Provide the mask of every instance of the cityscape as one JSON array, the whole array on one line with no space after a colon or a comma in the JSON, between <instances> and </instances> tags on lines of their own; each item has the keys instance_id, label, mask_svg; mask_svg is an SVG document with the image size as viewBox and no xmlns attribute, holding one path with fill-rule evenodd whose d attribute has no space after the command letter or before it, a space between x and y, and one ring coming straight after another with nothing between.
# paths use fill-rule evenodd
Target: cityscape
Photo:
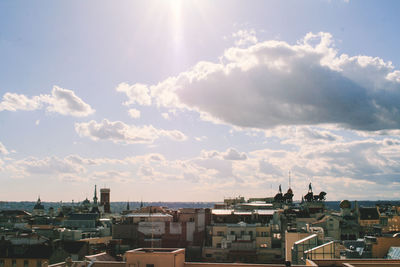
<instances>
[{"instance_id":1,"label":"cityscape","mask_svg":"<svg viewBox=\"0 0 400 267\"><path fill-rule=\"evenodd\" d=\"M0 5L0 267L237 267L326 266L335 267L400 266L400 55L399 50L400 2L396 0L145 0L57 0L1 0Z\"/></svg>"}]
</instances>

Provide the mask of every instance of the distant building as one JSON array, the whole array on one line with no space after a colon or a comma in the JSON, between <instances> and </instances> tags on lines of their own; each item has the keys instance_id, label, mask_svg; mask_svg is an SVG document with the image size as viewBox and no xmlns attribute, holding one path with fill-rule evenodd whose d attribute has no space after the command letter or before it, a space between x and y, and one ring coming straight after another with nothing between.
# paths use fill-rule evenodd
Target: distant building
<instances>
[{"instance_id":1,"label":"distant building","mask_svg":"<svg viewBox=\"0 0 400 267\"><path fill-rule=\"evenodd\" d=\"M33 209L32 215L35 216L44 216L45 214L45 210L43 204L42 205L41 200L39 196L38 199Z\"/></svg>"},{"instance_id":2,"label":"distant building","mask_svg":"<svg viewBox=\"0 0 400 267\"><path fill-rule=\"evenodd\" d=\"M104 212L105 213L109 213L111 212L110 207L110 189L108 188L101 188L100 191L100 205L103 206Z\"/></svg>"}]
</instances>

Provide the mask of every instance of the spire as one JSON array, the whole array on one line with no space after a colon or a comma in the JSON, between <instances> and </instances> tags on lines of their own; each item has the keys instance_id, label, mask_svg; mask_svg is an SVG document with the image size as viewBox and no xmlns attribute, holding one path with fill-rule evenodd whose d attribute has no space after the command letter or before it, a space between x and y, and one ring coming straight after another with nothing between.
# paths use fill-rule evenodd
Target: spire
<instances>
[{"instance_id":1,"label":"spire","mask_svg":"<svg viewBox=\"0 0 400 267\"><path fill-rule=\"evenodd\" d=\"M141 199L140 208L143 208L144 204L143 206L143 201Z\"/></svg>"},{"instance_id":2,"label":"spire","mask_svg":"<svg viewBox=\"0 0 400 267\"><path fill-rule=\"evenodd\" d=\"M279 193L282 193L281 186L280 184L279 187Z\"/></svg>"},{"instance_id":3,"label":"spire","mask_svg":"<svg viewBox=\"0 0 400 267\"><path fill-rule=\"evenodd\" d=\"M94 195L93 200L94 204L97 205L97 199L98 201L97 194L97 185L95 185Z\"/></svg>"},{"instance_id":4,"label":"spire","mask_svg":"<svg viewBox=\"0 0 400 267\"><path fill-rule=\"evenodd\" d=\"M309 192L312 192L312 185L310 181L309 186Z\"/></svg>"},{"instance_id":5,"label":"spire","mask_svg":"<svg viewBox=\"0 0 400 267\"><path fill-rule=\"evenodd\" d=\"M126 210L129 211L130 209L129 200L127 203Z\"/></svg>"}]
</instances>

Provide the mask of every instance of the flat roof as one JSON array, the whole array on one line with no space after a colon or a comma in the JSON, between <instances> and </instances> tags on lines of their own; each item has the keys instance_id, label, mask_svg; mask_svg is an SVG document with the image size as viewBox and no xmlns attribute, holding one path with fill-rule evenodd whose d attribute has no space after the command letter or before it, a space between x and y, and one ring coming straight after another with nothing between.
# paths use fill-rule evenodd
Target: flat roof
<instances>
[{"instance_id":1,"label":"flat roof","mask_svg":"<svg viewBox=\"0 0 400 267\"><path fill-rule=\"evenodd\" d=\"M137 248L139 249L130 250L125 253L170 253L174 254L181 253L185 253L185 249L183 248Z\"/></svg>"},{"instance_id":2,"label":"flat roof","mask_svg":"<svg viewBox=\"0 0 400 267\"><path fill-rule=\"evenodd\" d=\"M244 210L236 210L236 211L233 209L212 209L212 214L215 215L232 215L230 214L239 215L250 215L252 214L252 211ZM263 216L267 215L272 216L276 210L269 210L271 209L265 210L261 209L257 209L253 211L254 214L257 214Z\"/></svg>"},{"instance_id":3,"label":"flat roof","mask_svg":"<svg viewBox=\"0 0 400 267\"><path fill-rule=\"evenodd\" d=\"M133 214L129 214L122 216L125 217L173 217L173 216L169 214L157 213L151 213L153 214L145 213L131 213Z\"/></svg>"}]
</instances>

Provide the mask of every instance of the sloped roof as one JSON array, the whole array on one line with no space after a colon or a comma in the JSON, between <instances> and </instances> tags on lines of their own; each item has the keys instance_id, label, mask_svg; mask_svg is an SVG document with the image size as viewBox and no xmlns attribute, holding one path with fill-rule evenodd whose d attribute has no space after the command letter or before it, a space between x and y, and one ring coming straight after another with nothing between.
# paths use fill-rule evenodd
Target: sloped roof
<instances>
[{"instance_id":1,"label":"sloped roof","mask_svg":"<svg viewBox=\"0 0 400 267\"><path fill-rule=\"evenodd\" d=\"M70 215L68 219L71 220L97 220L98 216L98 214L96 213L74 213Z\"/></svg>"},{"instance_id":2,"label":"sloped roof","mask_svg":"<svg viewBox=\"0 0 400 267\"><path fill-rule=\"evenodd\" d=\"M400 247L390 247L387 255L387 259L400 259Z\"/></svg>"},{"instance_id":3,"label":"sloped roof","mask_svg":"<svg viewBox=\"0 0 400 267\"><path fill-rule=\"evenodd\" d=\"M359 207L360 219L363 220L377 220L379 219L379 215L378 211L376 207L361 207L360 209Z\"/></svg>"},{"instance_id":4,"label":"sloped roof","mask_svg":"<svg viewBox=\"0 0 400 267\"><path fill-rule=\"evenodd\" d=\"M116 259L110 255L105 252L97 254L85 256L85 260L86 259L90 261L116 261Z\"/></svg>"},{"instance_id":5,"label":"sloped roof","mask_svg":"<svg viewBox=\"0 0 400 267\"><path fill-rule=\"evenodd\" d=\"M62 248L69 253L74 254L76 254L80 252L83 247L87 246L88 243L83 241L70 241L64 240L62 243Z\"/></svg>"}]
</instances>

